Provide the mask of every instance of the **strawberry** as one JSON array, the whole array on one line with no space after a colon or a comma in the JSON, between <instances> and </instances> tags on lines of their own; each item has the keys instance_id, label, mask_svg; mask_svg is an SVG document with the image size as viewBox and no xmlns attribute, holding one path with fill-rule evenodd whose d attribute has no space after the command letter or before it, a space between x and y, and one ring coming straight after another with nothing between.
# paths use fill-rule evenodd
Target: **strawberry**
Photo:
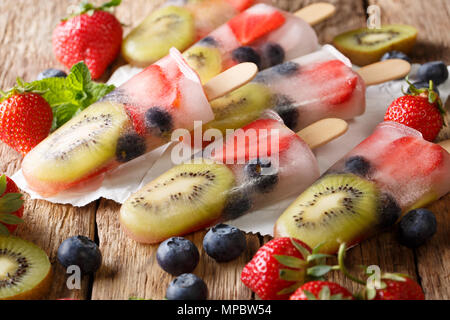
<instances>
[{"instance_id":1,"label":"strawberry","mask_svg":"<svg viewBox=\"0 0 450 320\"><path fill-rule=\"evenodd\" d=\"M121 24L114 15L105 11L120 4L122 0L113 0L99 7L95 7L91 4L87 3L82 3L78 11L73 15L67 19L60 22L53 32L52 40L54 53L57 59L68 68L81 61L84 61L90 70L93 79L98 79L119 54L122 42L123 30Z\"/></svg>"},{"instance_id":2,"label":"strawberry","mask_svg":"<svg viewBox=\"0 0 450 320\"><path fill-rule=\"evenodd\" d=\"M25 155L40 142L48 136L52 127L53 115L52 110L47 101L38 94L33 92L27 92L22 88L17 87L12 89L9 93L1 93L5 96L0 100L0 139L14 149L24 155Z\"/></svg>"},{"instance_id":3,"label":"strawberry","mask_svg":"<svg viewBox=\"0 0 450 320\"><path fill-rule=\"evenodd\" d=\"M18 224L23 223L22 219L20 219L23 215L23 205L22 194L19 193L19 190L16 185L8 176L2 175L0 178L0 235L8 235L16 230Z\"/></svg>"},{"instance_id":4,"label":"strawberry","mask_svg":"<svg viewBox=\"0 0 450 320\"><path fill-rule=\"evenodd\" d=\"M328 255L318 254L319 247L312 250L305 244L298 240L284 237L272 240L259 249L251 260L244 268L241 274L241 281L259 296L262 300L287 300L292 293L308 279L319 279L332 268L324 265L318 265L310 267L311 262L328 257Z\"/></svg>"},{"instance_id":5,"label":"strawberry","mask_svg":"<svg viewBox=\"0 0 450 320\"><path fill-rule=\"evenodd\" d=\"M254 0L227 0L235 9L239 11L239 12L244 10L251 6L253 4Z\"/></svg>"},{"instance_id":6,"label":"strawberry","mask_svg":"<svg viewBox=\"0 0 450 320\"><path fill-rule=\"evenodd\" d=\"M442 103L437 93L433 91L433 84L430 80L430 89L417 89L408 81L410 85L409 89L411 93L403 96L394 100L387 110L384 119L386 121L392 121L400 123L420 131L425 139L429 141L434 141L442 128L444 124L444 117L445 111L442 107Z\"/></svg>"},{"instance_id":7,"label":"strawberry","mask_svg":"<svg viewBox=\"0 0 450 320\"><path fill-rule=\"evenodd\" d=\"M243 45L247 45L261 37L283 25L285 21L285 16L277 10L266 6L262 4L255 6L248 10L231 19L228 24L238 40Z\"/></svg>"},{"instance_id":8,"label":"strawberry","mask_svg":"<svg viewBox=\"0 0 450 320\"><path fill-rule=\"evenodd\" d=\"M352 71L340 60L332 60L313 65L304 69L303 74L311 79L311 83L320 83L319 90L320 90L319 94L322 99L332 105L337 105L346 102L352 97L358 81L358 76Z\"/></svg>"},{"instance_id":9,"label":"strawberry","mask_svg":"<svg viewBox=\"0 0 450 320\"><path fill-rule=\"evenodd\" d=\"M295 293L290 296L289 300L353 300L352 294L345 288L337 284L332 282L322 281L313 281L306 283L296 290Z\"/></svg>"}]
</instances>

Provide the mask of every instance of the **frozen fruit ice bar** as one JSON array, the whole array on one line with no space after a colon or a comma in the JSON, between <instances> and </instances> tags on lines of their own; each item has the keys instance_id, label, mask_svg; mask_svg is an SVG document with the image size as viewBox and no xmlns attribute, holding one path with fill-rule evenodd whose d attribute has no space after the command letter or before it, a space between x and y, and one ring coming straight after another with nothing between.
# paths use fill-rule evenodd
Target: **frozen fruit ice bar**
<instances>
[{"instance_id":1,"label":"frozen fruit ice bar","mask_svg":"<svg viewBox=\"0 0 450 320\"><path fill-rule=\"evenodd\" d=\"M31 189L44 196L50 196L76 185L92 184L95 177L99 178L101 174L135 158L169 141L171 132L177 128L194 129L194 120L209 121L213 119L213 113L197 74L189 67L176 49L171 49L170 54L157 63L150 66L126 83L83 111L52 134L29 153L24 159L22 166L24 176Z\"/></svg>"},{"instance_id":2,"label":"frozen fruit ice bar","mask_svg":"<svg viewBox=\"0 0 450 320\"><path fill-rule=\"evenodd\" d=\"M253 6L239 14L226 23L215 30L187 50L184 54L189 64L200 74L200 78L205 82L216 75L236 64L243 62L252 62L258 65L260 69L267 68L297 57L313 52L319 48L317 36L309 24L299 17L266 4L262 3Z\"/></svg>"},{"instance_id":3,"label":"frozen fruit ice bar","mask_svg":"<svg viewBox=\"0 0 450 320\"><path fill-rule=\"evenodd\" d=\"M215 128L223 131L227 129L238 128L243 126L258 118L267 109L272 109L278 113L290 129L297 131L321 119L330 118L351 119L365 112L365 85L363 80L356 72L352 71L350 61L332 46L326 45L321 49L315 52L260 72L252 82L225 96L210 102L215 115L215 120L207 124L205 128Z\"/></svg>"},{"instance_id":4,"label":"frozen fruit ice bar","mask_svg":"<svg viewBox=\"0 0 450 320\"><path fill-rule=\"evenodd\" d=\"M142 23L132 30L125 38L123 42L122 49L123 55L127 61L138 66L145 67L155 62L169 53L169 48L174 47L182 51L186 49L196 41L202 38L217 27L226 22L237 14L257 2L253 0L168 0L158 9L154 11L144 19Z\"/></svg>"},{"instance_id":5,"label":"frozen fruit ice bar","mask_svg":"<svg viewBox=\"0 0 450 320\"><path fill-rule=\"evenodd\" d=\"M155 243L170 237L189 233L223 221L236 218L250 211L278 201L307 188L320 175L317 161L308 146L299 136L285 126L280 119L270 117L258 120L228 136L225 142L218 141L204 149L203 158L174 167L131 196L123 205L120 212L120 221L126 233L135 240L146 243Z\"/></svg>"},{"instance_id":6,"label":"frozen fruit ice bar","mask_svg":"<svg viewBox=\"0 0 450 320\"><path fill-rule=\"evenodd\" d=\"M314 185L309 188L284 212L275 225L275 236L289 236L297 238L312 246L324 242L323 251L336 252L341 241L353 245L386 227L393 225L402 215L412 209L425 206L450 192L450 154L439 145L426 141L418 131L394 122L384 122L376 127L374 133L328 170Z\"/></svg>"}]
</instances>

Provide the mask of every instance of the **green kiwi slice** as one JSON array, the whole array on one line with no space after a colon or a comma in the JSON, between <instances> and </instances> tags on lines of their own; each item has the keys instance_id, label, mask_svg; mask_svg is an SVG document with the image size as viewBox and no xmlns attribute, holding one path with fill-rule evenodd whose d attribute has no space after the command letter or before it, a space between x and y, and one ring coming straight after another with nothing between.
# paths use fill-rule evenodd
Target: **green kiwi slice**
<instances>
[{"instance_id":1,"label":"green kiwi slice","mask_svg":"<svg viewBox=\"0 0 450 320\"><path fill-rule=\"evenodd\" d=\"M418 31L413 27L408 25L385 25L378 29L373 29L363 28L346 32L335 37L333 41L336 48L349 58L354 64L362 66L376 62L380 60L384 53L394 50L400 51L407 54L411 51L415 43Z\"/></svg>"},{"instance_id":2,"label":"green kiwi slice","mask_svg":"<svg viewBox=\"0 0 450 320\"><path fill-rule=\"evenodd\" d=\"M222 58L219 49L213 47L207 46L196 45L186 51L183 55L188 63L199 75L202 83L205 83L212 78L221 73L222 69Z\"/></svg>"},{"instance_id":3,"label":"green kiwi slice","mask_svg":"<svg viewBox=\"0 0 450 320\"><path fill-rule=\"evenodd\" d=\"M47 293L50 285L52 272L51 271L51 265L45 252L37 246L29 242L22 239L10 236L0 236L0 300L11 300L38 299Z\"/></svg>"},{"instance_id":4,"label":"green kiwi slice","mask_svg":"<svg viewBox=\"0 0 450 320\"><path fill-rule=\"evenodd\" d=\"M28 154L24 161L23 166L28 181L32 186L34 179L44 183L53 183L70 184L86 177L109 164L115 157L117 141L122 133L130 128L131 124L122 104L107 102L98 102L77 115L47 138Z\"/></svg>"},{"instance_id":5,"label":"green kiwi slice","mask_svg":"<svg viewBox=\"0 0 450 320\"><path fill-rule=\"evenodd\" d=\"M353 174L329 174L324 176L299 196L281 216L275 224L275 237L281 237L286 236L296 238L313 247L323 243L321 251L334 254L338 250L340 243L345 242L349 245L355 244L372 233L375 229L379 227L381 222L380 208L382 204L380 202L381 194L374 183Z\"/></svg>"},{"instance_id":6,"label":"green kiwi slice","mask_svg":"<svg viewBox=\"0 0 450 320\"><path fill-rule=\"evenodd\" d=\"M260 83L252 82L222 97L211 102L211 106L215 116L215 120L203 126L205 130L211 128L218 129L225 133L226 129L237 129L242 127L257 119L263 111L269 109L272 104L272 95L270 91L267 87Z\"/></svg>"},{"instance_id":7,"label":"green kiwi slice","mask_svg":"<svg viewBox=\"0 0 450 320\"><path fill-rule=\"evenodd\" d=\"M179 165L171 169L145 186L126 200L120 211L120 221L126 233L132 238L140 242L149 243L154 243L162 241L173 236L183 235L210 225L220 219L227 200L229 191L233 186L235 182L234 174L226 165L202 162Z\"/></svg>"},{"instance_id":8,"label":"green kiwi slice","mask_svg":"<svg viewBox=\"0 0 450 320\"><path fill-rule=\"evenodd\" d=\"M170 48L175 46L178 50L183 51L195 41L195 23L194 18L190 11L182 7L174 6L167 6L153 12L137 27L130 32L125 38L122 45L122 52L125 59L129 62L138 66L145 67L158 60L168 54Z\"/></svg>"}]
</instances>

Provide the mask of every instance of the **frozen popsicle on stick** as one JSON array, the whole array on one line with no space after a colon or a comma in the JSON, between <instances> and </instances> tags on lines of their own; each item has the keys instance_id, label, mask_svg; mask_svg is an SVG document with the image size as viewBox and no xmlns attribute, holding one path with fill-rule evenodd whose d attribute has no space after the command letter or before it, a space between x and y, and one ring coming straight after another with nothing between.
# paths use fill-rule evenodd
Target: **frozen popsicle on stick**
<instances>
[{"instance_id":1,"label":"frozen popsicle on stick","mask_svg":"<svg viewBox=\"0 0 450 320\"><path fill-rule=\"evenodd\" d=\"M424 140L420 132L400 124L392 122L383 122L376 127L375 132L333 166L316 182L299 196L277 221L274 230L275 237L292 237L300 240L313 247L324 242L321 251L335 254L342 242L353 245L374 234L396 223L402 215L413 209L423 207L445 195L450 191L450 154L442 146Z\"/></svg>"},{"instance_id":2,"label":"frozen popsicle on stick","mask_svg":"<svg viewBox=\"0 0 450 320\"><path fill-rule=\"evenodd\" d=\"M299 130L321 119L333 117L344 119L351 119L365 112L365 90L366 86L404 77L409 73L411 67L409 63L403 60L389 60L364 67L355 72L351 68L351 62L333 47L325 44L320 50L260 72L251 83L211 103L215 116L215 120L207 124L204 128L215 128L222 130L241 127L258 118L265 109L272 109L279 113L288 127L295 131Z\"/></svg>"},{"instance_id":3,"label":"frozen popsicle on stick","mask_svg":"<svg viewBox=\"0 0 450 320\"><path fill-rule=\"evenodd\" d=\"M310 24L317 23L331 16L336 9L332 4L320 3L306 7L293 14L281 10L266 4L258 4L249 8L215 30L187 50L184 54L189 64L199 73L201 80L205 82L224 70L240 62L252 62L258 65L260 70L273 66L294 58L316 51L319 47L316 34L308 22L300 17L308 17Z\"/></svg>"},{"instance_id":4,"label":"frozen popsicle on stick","mask_svg":"<svg viewBox=\"0 0 450 320\"><path fill-rule=\"evenodd\" d=\"M196 41L202 38L219 26L226 22L234 16L258 1L251 0L168 0L159 8L155 10L144 19L142 23L132 30L125 38L122 45L122 54L127 61L137 66L146 67L168 54L171 47L175 47L182 52Z\"/></svg>"},{"instance_id":5,"label":"frozen popsicle on stick","mask_svg":"<svg viewBox=\"0 0 450 320\"><path fill-rule=\"evenodd\" d=\"M142 155L170 141L172 131L179 128L194 130L194 121L209 121L213 119L213 114L207 97L214 98L231 91L251 80L257 72L257 66L251 63L243 63L219 75L204 86L200 82L196 72L189 67L179 52L173 47L170 54L145 70L73 118L33 149L24 159L22 165L23 174L30 188L43 196L54 195L70 187L88 184L94 181L101 182L101 174Z\"/></svg>"},{"instance_id":6,"label":"frozen popsicle on stick","mask_svg":"<svg viewBox=\"0 0 450 320\"><path fill-rule=\"evenodd\" d=\"M127 235L139 242L148 243L156 243L173 236L183 235L212 225L219 222L236 218L254 210L276 202L305 189L319 176L318 163L310 148L321 145L345 133L347 129L347 123L339 119L325 119L296 134L284 125L280 118L259 119L222 140L208 146L209 152L204 152L202 157L174 167L142 188L125 201L120 210L120 222Z\"/></svg>"}]
</instances>

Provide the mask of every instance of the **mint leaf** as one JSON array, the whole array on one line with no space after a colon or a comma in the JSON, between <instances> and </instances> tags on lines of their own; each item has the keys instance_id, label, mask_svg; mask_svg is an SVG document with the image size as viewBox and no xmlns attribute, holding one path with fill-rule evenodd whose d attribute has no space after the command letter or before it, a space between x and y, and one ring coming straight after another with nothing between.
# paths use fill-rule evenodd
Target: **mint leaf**
<instances>
[{"instance_id":1,"label":"mint leaf","mask_svg":"<svg viewBox=\"0 0 450 320\"><path fill-rule=\"evenodd\" d=\"M20 218L15 215L11 214L0 214L0 222L2 222L11 225L17 225L23 223L24 221Z\"/></svg>"},{"instance_id":2,"label":"mint leaf","mask_svg":"<svg viewBox=\"0 0 450 320\"><path fill-rule=\"evenodd\" d=\"M5 192L7 184L7 180L5 175L2 175L0 178L0 197Z\"/></svg>"},{"instance_id":3,"label":"mint leaf","mask_svg":"<svg viewBox=\"0 0 450 320\"><path fill-rule=\"evenodd\" d=\"M22 198L22 194L18 193L9 193L0 198L0 213L12 213L20 209L22 206L24 202Z\"/></svg>"},{"instance_id":4,"label":"mint leaf","mask_svg":"<svg viewBox=\"0 0 450 320\"><path fill-rule=\"evenodd\" d=\"M6 226L4 226L4 225L0 223L0 236L6 236L10 235L10 233Z\"/></svg>"},{"instance_id":5,"label":"mint leaf","mask_svg":"<svg viewBox=\"0 0 450 320\"><path fill-rule=\"evenodd\" d=\"M116 88L112 85L93 82L88 68L84 62L79 62L72 67L69 74L66 78L51 78L35 81L23 86L40 94L48 102L52 108L54 117L52 127L52 131L54 131L80 112L97 101Z\"/></svg>"}]
</instances>

